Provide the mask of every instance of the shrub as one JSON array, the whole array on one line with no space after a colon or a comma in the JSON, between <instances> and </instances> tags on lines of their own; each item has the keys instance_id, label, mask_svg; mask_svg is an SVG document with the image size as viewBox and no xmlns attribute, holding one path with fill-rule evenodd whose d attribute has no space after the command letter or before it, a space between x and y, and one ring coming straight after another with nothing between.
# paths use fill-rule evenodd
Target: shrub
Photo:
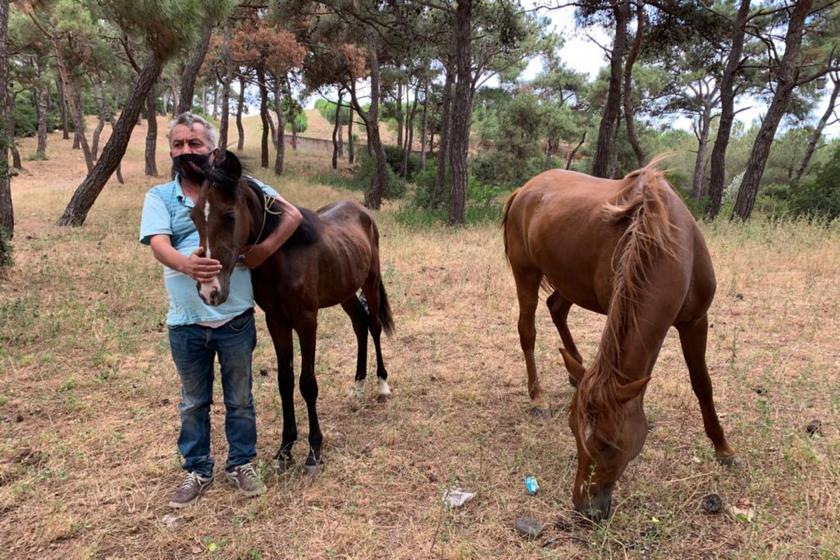
<instances>
[{"instance_id":1,"label":"shrub","mask_svg":"<svg viewBox=\"0 0 840 560\"><path fill-rule=\"evenodd\" d=\"M838 143L830 159L816 169L815 179L794 188L790 194L790 210L797 215L804 215L832 220L840 217L840 143Z\"/></svg>"},{"instance_id":2,"label":"shrub","mask_svg":"<svg viewBox=\"0 0 840 560\"><path fill-rule=\"evenodd\" d=\"M386 165L385 171L386 181L385 190L383 197L387 199L393 199L400 198L405 195L407 185L405 181L398 176L390 165ZM360 155L360 164L354 174L354 180L363 185L367 188L376 170L376 162L374 157L368 155L364 150Z\"/></svg>"}]
</instances>

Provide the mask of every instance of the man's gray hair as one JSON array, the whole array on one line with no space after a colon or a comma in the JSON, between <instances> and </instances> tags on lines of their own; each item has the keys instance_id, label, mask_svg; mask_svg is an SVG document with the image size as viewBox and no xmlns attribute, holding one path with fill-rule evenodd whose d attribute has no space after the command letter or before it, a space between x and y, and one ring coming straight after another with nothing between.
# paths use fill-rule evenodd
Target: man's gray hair
<instances>
[{"instance_id":1,"label":"man's gray hair","mask_svg":"<svg viewBox=\"0 0 840 560\"><path fill-rule=\"evenodd\" d=\"M185 125L192 130L194 124L199 124L203 126L205 130L210 149L214 149L217 145L218 141L218 135L214 126L202 117L190 112L185 112L180 114L174 119L169 122L169 133L168 137L171 145L172 131L177 125Z\"/></svg>"}]
</instances>

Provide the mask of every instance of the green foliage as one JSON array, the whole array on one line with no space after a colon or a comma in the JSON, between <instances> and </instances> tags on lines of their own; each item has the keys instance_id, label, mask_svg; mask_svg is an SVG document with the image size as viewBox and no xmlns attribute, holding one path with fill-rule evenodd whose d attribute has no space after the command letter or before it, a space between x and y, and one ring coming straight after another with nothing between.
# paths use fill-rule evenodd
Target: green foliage
<instances>
[{"instance_id":1,"label":"green foliage","mask_svg":"<svg viewBox=\"0 0 840 560\"><path fill-rule=\"evenodd\" d=\"M392 170L396 173L401 174L402 171L404 151L399 146L386 145L384 147L387 161ZM420 159L418 155L413 154L409 154L407 165L407 175L409 180L419 171L420 165Z\"/></svg>"},{"instance_id":2,"label":"green foliage","mask_svg":"<svg viewBox=\"0 0 840 560\"><path fill-rule=\"evenodd\" d=\"M315 103L315 107L319 112L329 123L334 125L336 120L337 104L326 99L318 99ZM345 124L350 121L351 113L349 107L342 107L342 123Z\"/></svg>"},{"instance_id":3,"label":"green foliage","mask_svg":"<svg viewBox=\"0 0 840 560\"><path fill-rule=\"evenodd\" d=\"M790 204L791 210L795 215L804 215L832 220L840 218L840 142L834 142L833 151L830 159L816 169L814 180L802 184L791 193L791 200Z\"/></svg>"},{"instance_id":4,"label":"green foliage","mask_svg":"<svg viewBox=\"0 0 840 560\"><path fill-rule=\"evenodd\" d=\"M35 106L30 96L24 96L22 95L15 98L14 113L14 118L15 128L14 135L17 137L29 137L36 135L38 124ZM50 131L55 129L59 125L60 115L55 111L50 111L47 116L47 130Z\"/></svg>"},{"instance_id":5,"label":"green foliage","mask_svg":"<svg viewBox=\"0 0 840 560\"><path fill-rule=\"evenodd\" d=\"M12 246L6 230L2 227L0 227L0 270L11 268L13 264Z\"/></svg>"},{"instance_id":6,"label":"green foliage","mask_svg":"<svg viewBox=\"0 0 840 560\"><path fill-rule=\"evenodd\" d=\"M386 165L385 170L386 183L383 197L387 199L394 199L404 197L407 185L405 181L397 175L391 165ZM360 164L354 174L354 180L359 184L364 185L365 190L368 188L376 171L376 163L375 159L367 154L367 152L362 152L360 158Z\"/></svg>"}]
</instances>

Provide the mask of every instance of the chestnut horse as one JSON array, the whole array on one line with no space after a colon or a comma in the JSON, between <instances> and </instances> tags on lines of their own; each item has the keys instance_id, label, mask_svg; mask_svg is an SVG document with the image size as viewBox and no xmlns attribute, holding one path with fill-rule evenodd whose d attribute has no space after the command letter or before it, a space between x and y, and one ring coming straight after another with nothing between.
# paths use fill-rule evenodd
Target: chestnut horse
<instances>
[{"instance_id":1,"label":"chestnut horse","mask_svg":"<svg viewBox=\"0 0 840 560\"><path fill-rule=\"evenodd\" d=\"M727 464L734 462L735 453L728 444L716 414L705 357L708 323L707 314L716 286L710 255L694 218L657 168L656 161L618 180L601 179L574 172L553 169L536 176L511 195L505 206L503 223L505 250L515 281L519 306L518 330L526 364L530 398L540 408L543 397L534 360L535 314L541 285L550 292L546 304L565 347L560 350L576 390L570 406L569 423L577 444L578 466L572 492L575 509L595 521L610 514L613 487L629 462L641 452L648 429L643 407L643 396L664 338L671 325L678 331L693 390L699 403L707 436L711 439L718 459ZM572 304L608 316L593 363L586 369L566 323Z\"/></svg>"},{"instance_id":2,"label":"chestnut horse","mask_svg":"<svg viewBox=\"0 0 840 560\"><path fill-rule=\"evenodd\" d=\"M377 228L368 210L354 202L345 201L331 204L314 212L300 208L303 218L300 226L278 251L251 273L256 303L263 309L278 360L278 386L282 402L283 424L282 442L276 456L284 465L292 462L291 450L297 436L294 406L293 330L297 332L301 350L300 390L308 410L310 451L303 466L308 473L317 472L322 464L322 438L316 408L318 389L315 373L317 317L319 309L340 304L351 320L358 344L355 384L352 395L361 399L367 367L367 336L369 330L374 343L380 400L390 395L380 344L380 332L392 333L393 322L386 292L381 279ZM244 179L240 162L232 152L215 151L211 156L199 197L191 215L200 235L201 243L223 266L219 279L220 293L211 299L216 306L228 297L229 277L244 247L259 242L277 226L280 217L273 207L275 201L254 184ZM365 303L355 295L361 288Z\"/></svg>"}]
</instances>

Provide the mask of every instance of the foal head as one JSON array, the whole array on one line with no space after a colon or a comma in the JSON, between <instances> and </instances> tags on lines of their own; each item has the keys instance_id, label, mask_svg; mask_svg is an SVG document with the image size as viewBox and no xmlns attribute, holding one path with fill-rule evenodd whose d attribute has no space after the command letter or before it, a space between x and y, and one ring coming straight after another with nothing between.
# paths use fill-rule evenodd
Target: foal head
<instances>
[{"instance_id":1,"label":"foal head","mask_svg":"<svg viewBox=\"0 0 840 560\"><path fill-rule=\"evenodd\" d=\"M207 166L202 169L205 178L198 198L191 214L200 236L200 246L205 248L205 257L217 259L222 264L222 269L218 276L208 283L197 283L197 288L203 301L209 305L219 305L226 301L229 294L231 276L243 247L248 243L252 225L252 221L245 198L245 189L241 188L242 165L233 152L216 149L211 153Z\"/></svg>"},{"instance_id":2,"label":"foal head","mask_svg":"<svg viewBox=\"0 0 840 560\"><path fill-rule=\"evenodd\" d=\"M597 371L586 372L580 363L565 350L561 349L565 364L577 386L569 416L569 425L576 439L578 464L572 494L575 510L596 522L609 516L614 485L625 469L628 463L638 455L644 444L647 432L647 423L642 404L644 391L650 376L624 384L601 382ZM592 369L598 369L598 359Z\"/></svg>"}]
</instances>

